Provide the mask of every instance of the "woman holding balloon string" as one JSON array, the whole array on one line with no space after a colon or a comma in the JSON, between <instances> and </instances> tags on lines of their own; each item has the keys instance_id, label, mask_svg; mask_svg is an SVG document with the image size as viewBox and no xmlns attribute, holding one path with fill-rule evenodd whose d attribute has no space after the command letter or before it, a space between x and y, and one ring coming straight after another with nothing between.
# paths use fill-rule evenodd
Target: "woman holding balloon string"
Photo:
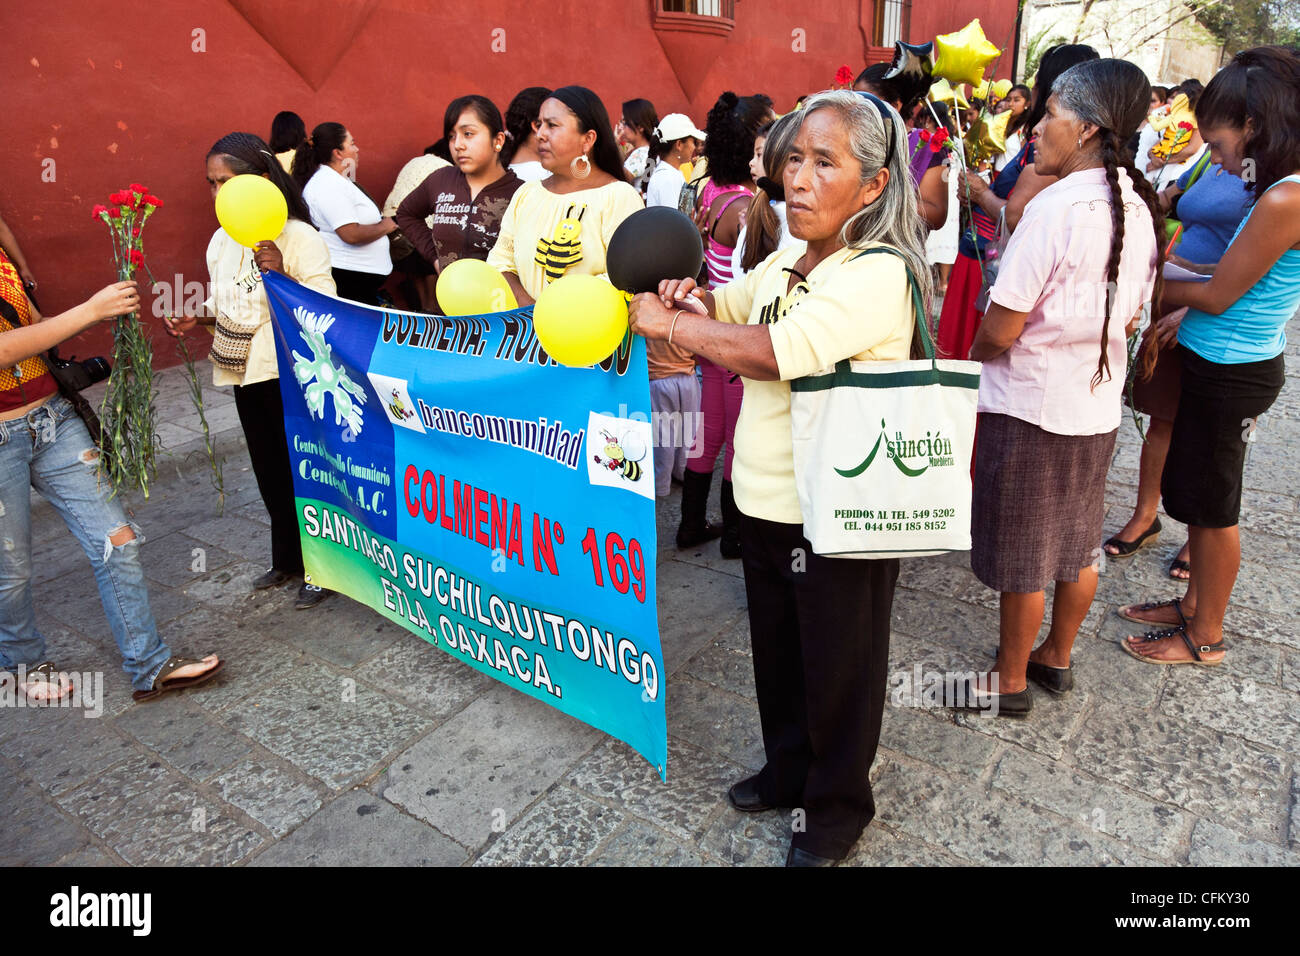
<instances>
[{"instance_id":1,"label":"woman holding balloon string","mask_svg":"<svg viewBox=\"0 0 1300 956\"><path fill-rule=\"evenodd\" d=\"M603 275L606 271L605 254L610 239L623 220L644 206L639 193L623 178L623 166L605 108L593 91L580 86L567 86L556 90L540 105L537 147L541 163L551 174L543 180L526 183L515 192L502 219L499 236L486 261L503 274L519 305L532 305L548 283L563 275Z\"/></svg>"},{"instance_id":2,"label":"woman holding balloon string","mask_svg":"<svg viewBox=\"0 0 1300 956\"><path fill-rule=\"evenodd\" d=\"M214 339L209 358L213 364L213 384L232 387L254 474L272 525L272 564L252 585L258 590L276 587L304 572L273 330L268 302L261 283L263 270L276 271L311 289L329 295L336 294L329 251L322 237L311 224L311 215L298 189L260 138L250 133L231 133L215 143L206 157L207 177L214 199L234 177L248 175L270 180L283 196L288 216L273 239L241 235L236 242L225 226L239 232L238 224L227 217L213 235L207 250L211 294L199 316L167 317L167 332L178 337L199 324L212 327ZM301 609L313 607L331 593L304 582L295 606Z\"/></svg>"},{"instance_id":3,"label":"woman holding balloon string","mask_svg":"<svg viewBox=\"0 0 1300 956\"><path fill-rule=\"evenodd\" d=\"M424 258L434 264L439 273L451 263L463 258L486 260L499 235L502 219L513 195L523 184L517 175L503 166L501 156L506 139L502 117L496 106L484 96L472 95L454 99L445 112L444 131L456 165L434 171L402 201L396 212L396 222ZM425 220L431 215L434 224L431 230Z\"/></svg>"},{"instance_id":4,"label":"woman holding balloon string","mask_svg":"<svg viewBox=\"0 0 1300 956\"><path fill-rule=\"evenodd\" d=\"M734 784L728 795L735 808L752 813L782 807L803 807L807 826L794 834L786 865L825 865L846 857L876 811L868 777L879 739L886 689L890 617L899 561L837 559L816 554L803 534L803 517L795 484L789 382L844 360L904 360L911 354L916 325L909 288L909 271L924 298L931 284L916 193L907 169L906 130L899 115L880 99L844 91L814 95L793 118L792 142L782 175L790 232L800 242L774 253L743 278L706 293L689 276L663 282L657 295L641 294L632 301L630 320L635 333L678 344L744 376L744 400L736 429L735 496L741 515L741 551L749 609L756 686L767 762L758 775Z\"/></svg>"}]
</instances>

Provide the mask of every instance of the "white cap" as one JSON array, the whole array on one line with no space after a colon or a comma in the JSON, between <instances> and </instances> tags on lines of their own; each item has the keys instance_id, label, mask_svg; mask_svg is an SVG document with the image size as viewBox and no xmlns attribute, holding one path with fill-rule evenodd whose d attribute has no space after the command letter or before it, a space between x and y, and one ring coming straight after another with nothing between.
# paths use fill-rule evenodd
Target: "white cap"
<instances>
[{"instance_id":1,"label":"white cap","mask_svg":"<svg viewBox=\"0 0 1300 956\"><path fill-rule=\"evenodd\" d=\"M697 129L689 117L681 113L671 113L662 118L654 133L660 142L672 142L687 137L703 140L706 135L703 131Z\"/></svg>"}]
</instances>

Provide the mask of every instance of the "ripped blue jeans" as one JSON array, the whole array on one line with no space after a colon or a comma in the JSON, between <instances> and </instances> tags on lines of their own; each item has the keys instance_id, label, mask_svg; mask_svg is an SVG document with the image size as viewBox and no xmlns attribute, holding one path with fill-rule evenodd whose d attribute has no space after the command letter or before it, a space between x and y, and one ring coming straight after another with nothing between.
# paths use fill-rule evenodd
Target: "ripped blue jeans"
<instances>
[{"instance_id":1,"label":"ripped blue jeans","mask_svg":"<svg viewBox=\"0 0 1300 956\"><path fill-rule=\"evenodd\" d=\"M127 520L119 500L108 500L109 484L98 477L99 452L69 401L57 395L22 418L0 422L0 669L12 670L21 665L34 666L44 661L45 640L36 627L31 582L32 573L30 489L35 488L59 512L90 560L101 601L134 689L147 691L171 653L158 634L139 557L140 531ZM136 538L115 546L109 538L130 527Z\"/></svg>"}]
</instances>

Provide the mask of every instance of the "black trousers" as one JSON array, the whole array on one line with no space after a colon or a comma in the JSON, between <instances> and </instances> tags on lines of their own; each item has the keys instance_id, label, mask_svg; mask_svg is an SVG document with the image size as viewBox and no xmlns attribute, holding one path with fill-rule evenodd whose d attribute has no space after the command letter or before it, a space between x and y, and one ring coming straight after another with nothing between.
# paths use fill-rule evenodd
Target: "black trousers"
<instances>
[{"instance_id":1,"label":"black trousers","mask_svg":"<svg viewBox=\"0 0 1300 956\"><path fill-rule=\"evenodd\" d=\"M379 306L378 292L387 280L388 276L337 268L332 268L332 275L334 279L338 296L356 302L372 306Z\"/></svg>"},{"instance_id":2,"label":"black trousers","mask_svg":"<svg viewBox=\"0 0 1300 956\"><path fill-rule=\"evenodd\" d=\"M806 829L800 832L795 818L794 847L835 860L846 856L876 812L868 775L878 747L886 691L891 609L900 564L897 559L859 560L815 556L800 526L741 516L742 560L747 594L756 689L767 762L758 778L758 793L771 805L804 809Z\"/></svg>"},{"instance_id":3,"label":"black trousers","mask_svg":"<svg viewBox=\"0 0 1300 956\"><path fill-rule=\"evenodd\" d=\"M233 387L239 417L247 442L251 463L261 495L270 517L272 530L272 567L288 574L300 574L304 571L290 459L288 451L283 408L278 378L249 385Z\"/></svg>"}]
</instances>

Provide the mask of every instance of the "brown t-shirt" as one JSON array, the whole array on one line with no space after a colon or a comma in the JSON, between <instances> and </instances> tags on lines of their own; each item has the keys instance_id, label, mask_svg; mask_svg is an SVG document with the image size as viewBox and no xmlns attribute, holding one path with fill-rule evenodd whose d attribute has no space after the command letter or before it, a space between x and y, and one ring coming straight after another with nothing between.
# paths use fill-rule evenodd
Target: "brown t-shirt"
<instances>
[{"instance_id":1,"label":"brown t-shirt","mask_svg":"<svg viewBox=\"0 0 1300 956\"><path fill-rule=\"evenodd\" d=\"M395 216L399 228L428 262L436 264L439 271L458 259L467 258L486 260L498 237L502 218L514 193L523 183L513 171L506 170L501 177L485 187L471 200L469 184L459 167L449 166L433 172L401 202ZM425 223L426 216L432 216L434 224L432 230Z\"/></svg>"},{"instance_id":2,"label":"brown t-shirt","mask_svg":"<svg viewBox=\"0 0 1300 956\"><path fill-rule=\"evenodd\" d=\"M677 345L646 338L647 360L650 380L657 380L680 374L694 374L695 360L692 353Z\"/></svg>"}]
</instances>

